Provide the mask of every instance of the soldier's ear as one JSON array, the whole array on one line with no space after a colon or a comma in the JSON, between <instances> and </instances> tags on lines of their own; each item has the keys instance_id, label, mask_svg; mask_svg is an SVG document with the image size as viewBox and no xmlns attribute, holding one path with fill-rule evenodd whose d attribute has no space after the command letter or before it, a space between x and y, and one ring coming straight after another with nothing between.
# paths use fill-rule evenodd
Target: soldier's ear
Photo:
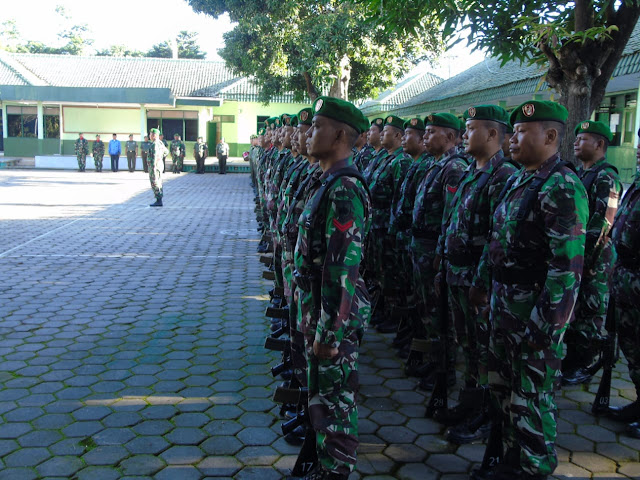
<instances>
[{"instance_id":1,"label":"soldier's ear","mask_svg":"<svg viewBox=\"0 0 640 480\"><path fill-rule=\"evenodd\" d=\"M558 138L558 131L554 128L548 128L545 132L545 144L549 145L551 144L555 144Z\"/></svg>"}]
</instances>

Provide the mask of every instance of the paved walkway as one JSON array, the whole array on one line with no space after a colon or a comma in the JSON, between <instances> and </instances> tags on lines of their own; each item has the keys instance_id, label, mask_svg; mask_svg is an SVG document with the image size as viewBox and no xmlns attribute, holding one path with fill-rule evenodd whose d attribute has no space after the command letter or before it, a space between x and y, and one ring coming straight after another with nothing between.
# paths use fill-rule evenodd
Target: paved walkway
<instances>
[{"instance_id":1,"label":"paved walkway","mask_svg":"<svg viewBox=\"0 0 640 480\"><path fill-rule=\"evenodd\" d=\"M282 441L276 409L270 399L277 382L267 373L277 356L262 349L267 327L264 313L268 284L261 279L262 267L254 250L258 242L247 175L167 175L164 208L148 208L152 198L144 173L90 173L11 170L0 173L0 479L23 480L50 478L82 480L137 479L191 480L213 477L268 480L282 478L296 459L296 450ZM391 337L368 332L363 350L362 361L361 430L362 438L357 479L467 479L467 473L482 457L483 445L451 446L442 438L439 424L423 418L425 396L414 390L415 380L405 378L389 346ZM558 478L640 478L639 442L620 433L624 426L588 414L595 386L565 390L559 400L561 409ZM616 371L614 404L624 403L635 396L621 364Z\"/></svg>"}]
</instances>

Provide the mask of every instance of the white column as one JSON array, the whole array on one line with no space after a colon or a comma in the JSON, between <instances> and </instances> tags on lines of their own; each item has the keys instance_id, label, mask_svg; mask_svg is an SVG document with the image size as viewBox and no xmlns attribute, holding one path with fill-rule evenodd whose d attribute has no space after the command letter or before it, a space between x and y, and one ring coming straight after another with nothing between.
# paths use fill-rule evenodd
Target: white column
<instances>
[{"instance_id":1,"label":"white column","mask_svg":"<svg viewBox=\"0 0 640 480\"><path fill-rule=\"evenodd\" d=\"M147 128L147 124L146 109L144 105L141 105L140 110L140 130L141 134L140 141L143 141L145 135L148 135Z\"/></svg>"},{"instance_id":2,"label":"white column","mask_svg":"<svg viewBox=\"0 0 640 480\"><path fill-rule=\"evenodd\" d=\"M638 89L636 96L636 107L635 118L634 135L634 140L633 144L636 149L638 145L638 137L637 132L639 131L640 127L640 83Z\"/></svg>"},{"instance_id":3,"label":"white column","mask_svg":"<svg viewBox=\"0 0 640 480\"><path fill-rule=\"evenodd\" d=\"M7 114L7 105L3 103L2 108L2 127L3 125L2 132L3 137L5 140L8 136Z\"/></svg>"},{"instance_id":4,"label":"white column","mask_svg":"<svg viewBox=\"0 0 640 480\"><path fill-rule=\"evenodd\" d=\"M62 154L62 150L64 131L64 123L63 108L62 104L59 104L59 152L60 156Z\"/></svg>"},{"instance_id":5,"label":"white column","mask_svg":"<svg viewBox=\"0 0 640 480\"><path fill-rule=\"evenodd\" d=\"M37 105L37 138L40 140L44 139L44 129L43 110L43 106L42 102L38 102Z\"/></svg>"}]
</instances>

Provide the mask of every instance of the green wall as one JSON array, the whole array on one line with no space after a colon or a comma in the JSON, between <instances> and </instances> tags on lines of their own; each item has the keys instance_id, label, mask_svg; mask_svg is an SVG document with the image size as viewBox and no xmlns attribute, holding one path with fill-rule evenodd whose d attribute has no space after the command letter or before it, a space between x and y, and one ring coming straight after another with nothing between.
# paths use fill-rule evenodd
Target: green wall
<instances>
[{"instance_id":1,"label":"green wall","mask_svg":"<svg viewBox=\"0 0 640 480\"><path fill-rule=\"evenodd\" d=\"M10 137L4 139L4 155L7 157L34 157L37 155L50 155L59 153L59 139L48 139L40 140L36 138L30 138Z\"/></svg>"},{"instance_id":2,"label":"green wall","mask_svg":"<svg viewBox=\"0 0 640 480\"><path fill-rule=\"evenodd\" d=\"M607 151L607 160L612 164L618 168L621 179L624 183L632 183L636 170L636 149L630 146L622 146L618 147L609 147Z\"/></svg>"}]
</instances>

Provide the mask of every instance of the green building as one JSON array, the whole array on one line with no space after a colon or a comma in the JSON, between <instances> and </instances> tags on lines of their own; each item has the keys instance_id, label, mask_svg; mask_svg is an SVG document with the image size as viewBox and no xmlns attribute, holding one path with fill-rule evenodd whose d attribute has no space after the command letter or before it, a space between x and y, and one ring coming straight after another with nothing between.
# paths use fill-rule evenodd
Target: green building
<instances>
[{"instance_id":1,"label":"green building","mask_svg":"<svg viewBox=\"0 0 640 480\"><path fill-rule=\"evenodd\" d=\"M230 148L230 156L239 156L249 148L249 137L263 120L276 114L297 112L307 105L294 102L292 95L283 95L266 106L258 101L259 89L247 78L233 75L222 62L199 60L29 54L0 52L0 100L2 131L0 148L7 157L29 157L55 155L74 155L74 143L81 131L90 142L99 134L107 143L115 132L123 144L131 133L138 142L153 127L159 127L169 142L177 132L187 145L187 158L193 157L193 144L200 135L207 140L212 156L219 138L224 137Z\"/></svg>"},{"instance_id":2,"label":"green building","mask_svg":"<svg viewBox=\"0 0 640 480\"><path fill-rule=\"evenodd\" d=\"M440 81L416 94L414 85L434 82L433 78L426 73L409 76L393 88L382 93L377 99L366 102L360 107L368 118L373 118L392 114L402 117L421 116L446 111L460 116L469 106L476 104L494 104L510 109L532 99L557 99L557 95L544 81L545 70L537 66L522 65L518 62L510 62L501 67L500 60L487 57L484 61L449 79ZM636 26L622 57L609 82L602 104L593 115L593 119L606 121L614 134L614 139L607 153L608 160L617 166L624 181L630 182L636 170L636 160L637 132L640 127L640 113L638 102L640 83L640 26Z\"/></svg>"}]
</instances>

